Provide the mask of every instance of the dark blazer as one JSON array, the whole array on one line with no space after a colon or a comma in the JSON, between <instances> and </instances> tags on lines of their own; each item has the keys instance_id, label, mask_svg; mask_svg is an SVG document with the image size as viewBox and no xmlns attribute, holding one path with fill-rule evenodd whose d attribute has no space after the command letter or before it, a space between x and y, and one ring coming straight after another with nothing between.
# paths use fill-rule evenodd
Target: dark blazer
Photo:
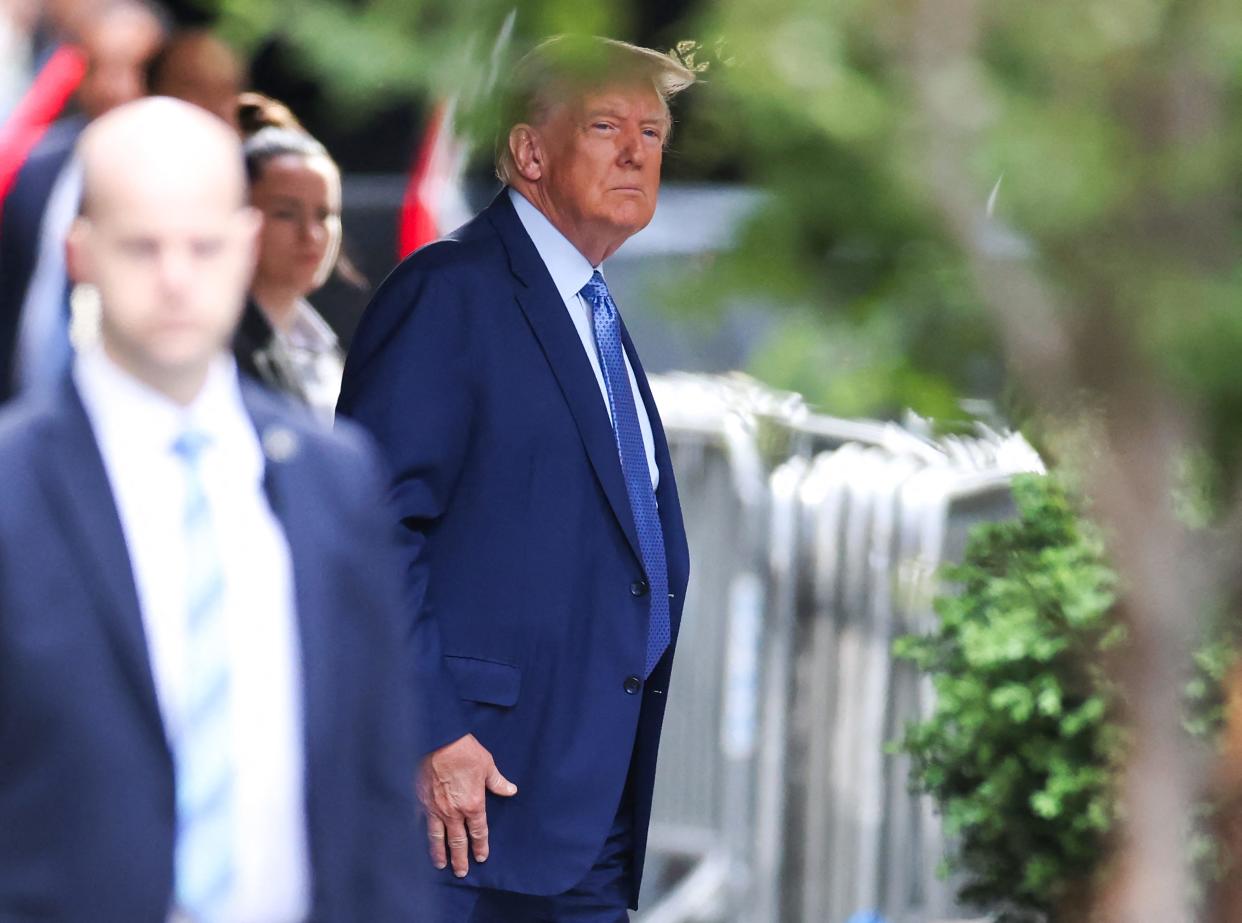
<instances>
[{"instance_id":1,"label":"dark blazer","mask_svg":"<svg viewBox=\"0 0 1242 923\"><path fill-rule=\"evenodd\" d=\"M164 923L172 895L175 813L173 764L160 717L136 591L119 518L96 442L75 388L68 376L60 390L14 402L0 416L0 683L0 922ZM245 401L268 452L266 487L291 549L302 660L308 828L316 923L365 923L414 920L414 856L425 854L414 823L408 680L402 674L391 524L380 508L381 487L373 456L355 435L323 433L253 386L245 386Z\"/></svg>"},{"instance_id":2,"label":"dark blazer","mask_svg":"<svg viewBox=\"0 0 1242 923\"><path fill-rule=\"evenodd\" d=\"M85 126L85 119L74 117L61 120L50 128L18 174L0 212L0 403L8 399L14 394L14 359L22 306L38 260L43 217L53 186L73 151L78 137Z\"/></svg>"},{"instance_id":3,"label":"dark blazer","mask_svg":"<svg viewBox=\"0 0 1242 923\"><path fill-rule=\"evenodd\" d=\"M271 361L270 352L275 342L275 330L254 299L248 297L233 340L232 348L240 372L304 403L304 397L300 385L284 372L283 367Z\"/></svg>"},{"instance_id":4,"label":"dark blazer","mask_svg":"<svg viewBox=\"0 0 1242 923\"><path fill-rule=\"evenodd\" d=\"M382 285L364 314L348 356L338 411L361 422L377 438L396 476L391 499L405 531L408 606L417 616L418 653L414 664L422 704L421 750L427 752L472 731L520 791L513 799L488 798L491 858L471 868L467 882L523 893L558 894L578 884L599 854L628 779L637 840L632 900L638 895L658 745L672 660L672 647L641 689L650 600L610 419L582 343L537 251L504 193L450 239L427 246L406 259ZM673 627L677 632L688 575L688 551L667 443L637 354L626 333L623 339L651 420L660 479L657 496L667 551Z\"/></svg>"}]
</instances>

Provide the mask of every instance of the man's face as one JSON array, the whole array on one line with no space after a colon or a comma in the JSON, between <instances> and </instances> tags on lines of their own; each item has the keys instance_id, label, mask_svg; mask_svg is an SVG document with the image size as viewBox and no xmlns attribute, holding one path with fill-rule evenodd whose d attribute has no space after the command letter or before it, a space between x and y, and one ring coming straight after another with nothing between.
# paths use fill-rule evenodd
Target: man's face
<instances>
[{"instance_id":1,"label":"man's face","mask_svg":"<svg viewBox=\"0 0 1242 923\"><path fill-rule=\"evenodd\" d=\"M166 49L161 67L154 76L148 90L153 95L174 97L197 105L236 128L237 110L237 98L243 88L244 76L242 66L230 48L208 34L189 36L174 43Z\"/></svg>"},{"instance_id":2,"label":"man's face","mask_svg":"<svg viewBox=\"0 0 1242 923\"><path fill-rule=\"evenodd\" d=\"M227 344L238 320L253 267L258 218L252 210L238 207L238 198L207 183L172 188L166 183L144 183L141 176L112 177L91 203L90 214L76 223L69 241L70 268L75 280L92 284L99 290L101 306L101 336L105 348L117 363L146 379L168 379L202 368Z\"/></svg>"},{"instance_id":3,"label":"man's face","mask_svg":"<svg viewBox=\"0 0 1242 923\"><path fill-rule=\"evenodd\" d=\"M88 28L82 40L88 59L88 69L77 92L80 104L89 118L96 118L114 108L139 98L146 93L145 66L157 51L162 37L159 24L150 14L138 7L123 6L97 18Z\"/></svg>"},{"instance_id":4,"label":"man's face","mask_svg":"<svg viewBox=\"0 0 1242 923\"><path fill-rule=\"evenodd\" d=\"M588 236L612 233L624 239L648 225L656 208L663 150L668 128L668 111L653 86L640 84L621 84L588 93L554 111L540 131L546 148L541 183L558 214L575 230Z\"/></svg>"}]
</instances>

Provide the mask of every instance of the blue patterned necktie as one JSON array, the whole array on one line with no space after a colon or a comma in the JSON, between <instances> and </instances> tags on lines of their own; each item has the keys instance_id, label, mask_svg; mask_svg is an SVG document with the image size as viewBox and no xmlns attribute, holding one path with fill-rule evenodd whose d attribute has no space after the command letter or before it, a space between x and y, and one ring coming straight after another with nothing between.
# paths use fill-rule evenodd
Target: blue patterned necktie
<instances>
[{"instance_id":1,"label":"blue patterned necktie","mask_svg":"<svg viewBox=\"0 0 1242 923\"><path fill-rule=\"evenodd\" d=\"M175 858L176 905L202 923L218 919L231 893L233 878L233 772L229 708L231 698L227 628L224 615L224 578L199 463L208 439L200 433L186 432L177 439L172 449L184 465L185 487L183 526L186 549L186 657L184 717L176 758L177 840Z\"/></svg>"},{"instance_id":2,"label":"blue patterned necktie","mask_svg":"<svg viewBox=\"0 0 1242 923\"><path fill-rule=\"evenodd\" d=\"M619 315L602 275L597 271L580 293L592 307L594 333L609 400L612 423L650 595L650 610L644 679L650 674L671 642L670 613L665 545L638 415L624 359Z\"/></svg>"}]
</instances>

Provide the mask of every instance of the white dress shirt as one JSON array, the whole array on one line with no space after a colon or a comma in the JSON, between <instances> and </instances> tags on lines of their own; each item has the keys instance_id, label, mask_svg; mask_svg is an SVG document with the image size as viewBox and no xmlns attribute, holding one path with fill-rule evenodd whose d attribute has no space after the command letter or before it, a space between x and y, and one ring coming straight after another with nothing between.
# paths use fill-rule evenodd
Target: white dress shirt
<instances>
[{"instance_id":1,"label":"white dress shirt","mask_svg":"<svg viewBox=\"0 0 1242 923\"><path fill-rule=\"evenodd\" d=\"M291 373L302 388L307 404L315 415L326 425L331 426L340 392L343 373L343 360L337 337L330 326L305 299L299 299L288 330L275 329L274 334L292 367Z\"/></svg>"},{"instance_id":2,"label":"white dress shirt","mask_svg":"<svg viewBox=\"0 0 1242 923\"><path fill-rule=\"evenodd\" d=\"M188 428L210 437L199 464L225 580L224 614L229 638L232 747L234 770L234 879L226 923L297 923L308 916L311 890L305 815L300 657L289 547L263 490L264 454L243 402L233 360L223 355L214 363L202 391L189 407L181 407L123 371L98 347L84 349L75 361L74 376L101 452L125 536L142 615L153 677L166 734L174 754L178 751L183 721L187 630L186 547L183 519L186 483L185 463L173 453L173 442Z\"/></svg>"},{"instance_id":3,"label":"white dress shirt","mask_svg":"<svg viewBox=\"0 0 1242 923\"><path fill-rule=\"evenodd\" d=\"M510 187L508 193L522 224L535 246L568 310L598 382L605 409L611 419L607 388L601 367L594 332L592 306L579 293L600 267L593 267L587 259L551 222L520 193ZM650 472L653 490L658 487L659 477L649 416L641 395L629 357L624 355L625 362L636 408Z\"/></svg>"}]
</instances>

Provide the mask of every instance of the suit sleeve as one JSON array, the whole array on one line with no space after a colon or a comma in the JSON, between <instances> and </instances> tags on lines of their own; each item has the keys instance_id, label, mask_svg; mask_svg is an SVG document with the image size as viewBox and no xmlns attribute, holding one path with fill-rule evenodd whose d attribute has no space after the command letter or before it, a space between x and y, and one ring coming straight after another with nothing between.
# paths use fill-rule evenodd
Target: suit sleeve
<instances>
[{"instance_id":1,"label":"suit sleeve","mask_svg":"<svg viewBox=\"0 0 1242 923\"><path fill-rule=\"evenodd\" d=\"M471 732L464 709L442 659L440 620L452 618L452 613L435 611L430 590L436 576L429 562L429 549L458 482L470 441L474 403L469 319L459 292L440 272L420 271L406 264L384 283L366 310L347 359L338 413L355 419L375 438L393 474L389 503L397 519L405 577L404 604L413 617L409 647L413 684L417 693L416 746L422 756Z\"/></svg>"}]
</instances>

